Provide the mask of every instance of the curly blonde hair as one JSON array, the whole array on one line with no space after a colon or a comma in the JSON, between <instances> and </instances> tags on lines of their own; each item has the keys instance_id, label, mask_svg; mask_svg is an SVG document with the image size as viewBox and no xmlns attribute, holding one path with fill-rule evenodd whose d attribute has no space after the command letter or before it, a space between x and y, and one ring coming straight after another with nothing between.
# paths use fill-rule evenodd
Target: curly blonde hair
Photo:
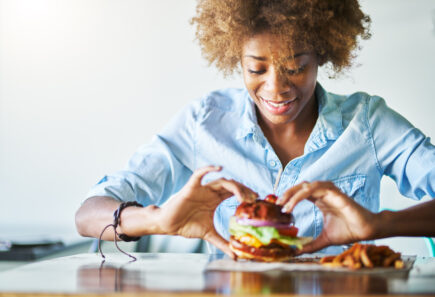
<instances>
[{"instance_id":1,"label":"curly blonde hair","mask_svg":"<svg viewBox=\"0 0 435 297\"><path fill-rule=\"evenodd\" d=\"M258 33L269 32L279 37L288 52L283 54L291 54L291 46L296 42L305 49L313 50L319 58L319 66L329 62L334 73L337 74L350 67L355 56L354 51L359 48L359 38L366 39L370 38L370 18L361 11L360 6L357 0L198 0L196 11L196 16L192 18L191 23L196 26L196 36L199 42L204 57L226 75L231 75L238 69L243 43L246 39Z\"/></svg>"}]
</instances>

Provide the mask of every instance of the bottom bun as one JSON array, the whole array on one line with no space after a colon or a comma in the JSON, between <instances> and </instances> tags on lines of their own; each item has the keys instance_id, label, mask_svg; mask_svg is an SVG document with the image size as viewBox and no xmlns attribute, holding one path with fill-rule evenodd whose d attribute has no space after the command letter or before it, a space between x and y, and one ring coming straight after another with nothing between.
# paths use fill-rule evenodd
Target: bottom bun
<instances>
[{"instance_id":1,"label":"bottom bun","mask_svg":"<svg viewBox=\"0 0 435 297\"><path fill-rule=\"evenodd\" d=\"M280 262L287 261L291 259L295 256L295 248L286 248L279 246L275 245L274 247L263 247L257 248L250 246L244 244L238 241L231 236L229 246L232 251L236 254L238 258L264 262Z\"/></svg>"}]
</instances>

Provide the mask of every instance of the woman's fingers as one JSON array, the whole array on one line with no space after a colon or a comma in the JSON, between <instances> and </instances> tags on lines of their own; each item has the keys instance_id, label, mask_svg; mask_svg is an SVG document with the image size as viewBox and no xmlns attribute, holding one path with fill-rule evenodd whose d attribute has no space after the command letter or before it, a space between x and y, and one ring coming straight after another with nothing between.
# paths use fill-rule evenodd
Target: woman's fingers
<instances>
[{"instance_id":1,"label":"woman's fingers","mask_svg":"<svg viewBox=\"0 0 435 297\"><path fill-rule=\"evenodd\" d=\"M236 181L232 180L228 180L224 178L220 179L216 180L209 183L206 185L214 190L220 192L225 195L221 198L225 199L233 195L235 195L240 202L246 201L247 202L253 202L259 195L253 191L242 184Z\"/></svg>"},{"instance_id":2,"label":"woman's fingers","mask_svg":"<svg viewBox=\"0 0 435 297\"><path fill-rule=\"evenodd\" d=\"M278 203L283 206L283 211L288 213L293 211L294 207L301 201L306 199L313 202L316 200L325 196L329 190L335 189L334 183L328 182L317 181L312 183L304 182L286 191L283 196L279 198Z\"/></svg>"},{"instance_id":3,"label":"woman's fingers","mask_svg":"<svg viewBox=\"0 0 435 297\"><path fill-rule=\"evenodd\" d=\"M211 172L216 172L222 170L222 167L220 166L205 166L207 167L200 168L194 171L190 179L190 182L195 185L200 186L202 180L205 175Z\"/></svg>"},{"instance_id":4,"label":"woman's fingers","mask_svg":"<svg viewBox=\"0 0 435 297\"><path fill-rule=\"evenodd\" d=\"M294 186L291 188L285 191L281 197L279 197L276 203L279 205L283 206L284 205L289 201L292 196L300 190L302 189L303 185L307 183L308 182L303 182L299 184Z\"/></svg>"},{"instance_id":5,"label":"woman's fingers","mask_svg":"<svg viewBox=\"0 0 435 297\"><path fill-rule=\"evenodd\" d=\"M295 254L300 255L306 253L310 253L315 252L324 248L330 244L326 239L325 241L325 237L323 233L321 233L317 238L310 242L304 245L302 249L297 251L297 253Z\"/></svg>"},{"instance_id":6,"label":"woman's fingers","mask_svg":"<svg viewBox=\"0 0 435 297\"><path fill-rule=\"evenodd\" d=\"M287 212L288 213L292 212L295 206L301 201L307 199L311 200L311 197L313 193L316 189L312 187L311 187L309 183L303 183L297 187L296 191L291 191L292 196L287 196L285 201L286 201L283 205L283 212Z\"/></svg>"},{"instance_id":7,"label":"woman's fingers","mask_svg":"<svg viewBox=\"0 0 435 297\"><path fill-rule=\"evenodd\" d=\"M216 172L222 170L222 166L208 166L195 170L189 181L190 185L194 187L208 186L210 188L218 194L219 198L225 199L231 196L235 195L241 203L243 201L253 202L258 196L258 194L242 184L236 181L232 180L228 180L224 178L217 179L210 182L204 185L201 184L203 177L207 174L211 172Z\"/></svg>"},{"instance_id":8,"label":"woman's fingers","mask_svg":"<svg viewBox=\"0 0 435 297\"><path fill-rule=\"evenodd\" d=\"M236 259L237 258L235 254L229 247L228 241L227 241L223 238L214 230L208 233L204 238L204 240L208 241L208 242L224 252L226 254L232 258L232 259Z\"/></svg>"}]
</instances>

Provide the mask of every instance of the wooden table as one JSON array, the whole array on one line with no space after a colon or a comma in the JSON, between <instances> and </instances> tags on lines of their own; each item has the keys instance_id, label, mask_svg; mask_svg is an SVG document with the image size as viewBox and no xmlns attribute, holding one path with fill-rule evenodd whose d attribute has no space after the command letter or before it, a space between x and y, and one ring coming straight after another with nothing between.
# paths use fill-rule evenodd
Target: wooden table
<instances>
[{"instance_id":1,"label":"wooden table","mask_svg":"<svg viewBox=\"0 0 435 297\"><path fill-rule=\"evenodd\" d=\"M120 254L109 254L104 264L98 254L82 254L52 259L18 267L14 269L0 273L0 296L28 296L32 295L77 296L117 295L128 296L138 295L155 296L174 296L249 295L289 296L298 294L311 295L387 295L394 294L404 295L435 294L435 258L417 258L412 271L375 274L371 273L304 271L281 271L275 270L260 272L210 271L206 269L207 265L219 257L203 254L137 254L138 260L130 263L127 256Z\"/></svg>"}]
</instances>

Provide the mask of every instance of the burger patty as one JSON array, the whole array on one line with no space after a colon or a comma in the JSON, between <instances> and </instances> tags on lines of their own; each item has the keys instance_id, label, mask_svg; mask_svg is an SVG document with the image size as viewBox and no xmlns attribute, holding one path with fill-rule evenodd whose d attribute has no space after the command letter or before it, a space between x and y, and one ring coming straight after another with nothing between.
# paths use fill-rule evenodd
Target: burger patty
<instances>
[{"instance_id":1,"label":"burger patty","mask_svg":"<svg viewBox=\"0 0 435 297\"><path fill-rule=\"evenodd\" d=\"M291 247L284 247L276 243L272 243L266 246L262 246L258 248L253 247L242 243L235 239L233 235L230 238L230 245L234 248L243 252L254 256L260 258L264 257L273 258L280 258L292 256L295 254L295 249Z\"/></svg>"},{"instance_id":2,"label":"burger patty","mask_svg":"<svg viewBox=\"0 0 435 297\"><path fill-rule=\"evenodd\" d=\"M281 206L262 200L258 200L254 203L242 202L236 210L235 215L237 218L241 218L254 219L258 220L284 224L289 224L293 222L293 218L292 214L284 213L283 214Z\"/></svg>"}]
</instances>

